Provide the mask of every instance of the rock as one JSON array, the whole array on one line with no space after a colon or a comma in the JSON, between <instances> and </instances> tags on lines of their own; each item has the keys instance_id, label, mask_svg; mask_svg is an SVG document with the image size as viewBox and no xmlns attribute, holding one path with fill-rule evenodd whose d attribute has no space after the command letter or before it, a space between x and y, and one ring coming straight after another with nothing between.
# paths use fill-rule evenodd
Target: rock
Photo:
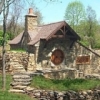
<instances>
[{"instance_id":1,"label":"rock","mask_svg":"<svg viewBox=\"0 0 100 100\"><path fill-rule=\"evenodd\" d=\"M34 95L35 97L40 98L40 92L36 92Z\"/></svg>"},{"instance_id":2,"label":"rock","mask_svg":"<svg viewBox=\"0 0 100 100\"><path fill-rule=\"evenodd\" d=\"M12 86L23 85L21 86L26 86L30 85L31 82L12 82L11 84Z\"/></svg>"},{"instance_id":3,"label":"rock","mask_svg":"<svg viewBox=\"0 0 100 100\"><path fill-rule=\"evenodd\" d=\"M11 89L10 88L9 92L20 93L25 93L25 91L23 90Z\"/></svg>"},{"instance_id":4,"label":"rock","mask_svg":"<svg viewBox=\"0 0 100 100\"><path fill-rule=\"evenodd\" d=\"M28 86L16 85L18 86L13 86L13 89L25 90L24 89Z\"/></svg>"},{"instance_id":5,"label":"rock","mask_svg":"<svg viewBox=\"0 0 100 100\"><path fill-rule=\"evenodd\" d=\"M92 95L93 93L93 91L91 90L87 90L87 94Z\"/></svg>"},{"instance_id":6,"label":"rock","mask_svg":"<svg viewBox=\"0 0 100 100\"><path fill-rule=\"evenodd\" d=\"M16 78L12 79L16 82L29 82L33 79L28 78L30 79L17 79L19 78L15 79Z\"/></svg>"},{"instance_id":7,"label":"rock","mask_svg":"<svg viewBox=\"0 0 100 100\"><path fill-rule=\"evenodd\" d=\"M86 91L82 91L83 96L84 95L87 95L87 92Z\"/></svg>"},{"instance_id":8,"label":"rock","mask_svg":"<svg viewBox=\"0 0 100 100\"><path fill-rule=\"evenodd\" d=\"M32 88L28 86L28 87L25 88L25 91L33 91L35 89L33 88Z\"/></svg>"},{"instance_id":9,"label":"rock","mask_svg":"<svg viewBox=\"0 0 100 100\"><path fill-rule=\"evenodd\" d=\"M22 79L20 78L24 79L27 79L31 77L27 75L13 75L13 78L19 79L17 78Z\"/></svg>"}]
</instances>

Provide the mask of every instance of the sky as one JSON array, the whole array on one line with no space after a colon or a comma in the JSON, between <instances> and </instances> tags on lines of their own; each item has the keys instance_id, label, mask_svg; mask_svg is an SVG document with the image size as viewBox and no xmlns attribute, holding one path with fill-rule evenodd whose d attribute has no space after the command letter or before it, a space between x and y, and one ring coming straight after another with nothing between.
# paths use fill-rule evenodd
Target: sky
<instances>
[{"instance_id":1,"label":"sky","mask_svg":"<svg viewBox=\"0 0 100 100\"><path fill-rule=\"evenodd\" d=\"M54 22L63 21L64 19L65 11L69 3L73 2L74 1L76 0L54 0L59 2L45 2L47 1L51 1L49 0L33 0L35 5L39 10L41 13L43 17L43 23L47 24L50 23ZM97 17L97 19L100 23L100 0L79 0L77 1L81 1L86 10L87 6L91 6L93 10L95 10ZM24 0L26 1L25 5L26 4L24 8L24 13L23 11L22 20L28 12L28 9L31 7L32 3L31 5L32 1L31 3L32 0ZM1 20L1 15L0 18L0 23L2 19Z\"/></svg>"},{"instance_id":2,"label":"sky","mask_svg":"<svg viewBox=\"0 0 100 100\"><path fill-rule=\"evenodd\" d=\"M71 2L76 1L74 0L58 0L58 2L54 2L52 3L44 2L47 0L34 0L34 3L38 9L39 9L43 17L43 22L45 23L49 23L56 22L64 20L65 11L68 4ZM91 6L93 10L95 10L97 16L97 20L100 20L100 0L80 0L84 6L86 10L87 6ZM29 2L27 4L29 5L27 7L29 8L31 5Z\"/></svg>"}]
</instances>

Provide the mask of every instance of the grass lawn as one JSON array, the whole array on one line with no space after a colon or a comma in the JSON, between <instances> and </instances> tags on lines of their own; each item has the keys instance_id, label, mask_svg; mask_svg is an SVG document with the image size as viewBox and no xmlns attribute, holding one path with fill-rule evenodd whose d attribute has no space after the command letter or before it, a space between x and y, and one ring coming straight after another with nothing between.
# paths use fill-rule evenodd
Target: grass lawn
<instances>
[{"instance_id":1,"label":"grass lawn","mask_svg":"<svg viewBox=\"0 0 100 100\"><path fill-rule=\"evenodd\" d=\"M32 81L31 86L33 86L37 88L44 89L49 89L62 91L67 90L73 90L77 91L84 90L92 89L98 87L100 87L100 80L92 79L93 80L81 79L69 79L59 80L49 79L45 79L45 78L41 76L36 76L38 77L34 77Z\"/></svg>"},{"instance_id":2,"label":"grass lawn","mask_svg":"<svg viewBox=\"0 0 100 100\"><path fill-rule=\"evenodd\" d=\"M31 98L27 95L23 94L11 93L10 93L6 91L0 91L0 100L36 100Z\"/></svg>"},{"instance_id":3,"label":"grass lawn","mask_svg":"<svg viewBox=\"0 0 100 100\"><path fill-rule=\"evenodd\" d=\"M20 94L16 93L12 93L8 92L8 91L10 87L10 83L12 82L12 78L11 75L7 75L6 78L6 91L3 91L1 87L2 87L2 77L0 73L0 100L35 100L37 99L33 99L27 95L23 94L18 93Z\"/></svg>"},{"instance_id":4,"label":"grass lawn","mask_svg":"<svg viewBox=\"0 0 100 100\"><path fill-rule=\"evenodd\" d=\"M42 76L35 76L37 77L33 77L33 79L31 83L31 87L35 87L39 89L56 90L60 91L69 90L76 90L74 91L85 90L92 89L96 87L100 87L100 80L96 80L94 79L90 80L84 79L67 79L61 80L47 79ZM2 91L2 77L0 73L0 100L33 100L32 98L27 95L24 94L10 93L8 91L10 87L10 82L12 82L12 78L11 75L8 74L6 77L6 89L7 89L6 91ZM35 98L34 100L36 100Z\"/></svg>"}]
</instances>

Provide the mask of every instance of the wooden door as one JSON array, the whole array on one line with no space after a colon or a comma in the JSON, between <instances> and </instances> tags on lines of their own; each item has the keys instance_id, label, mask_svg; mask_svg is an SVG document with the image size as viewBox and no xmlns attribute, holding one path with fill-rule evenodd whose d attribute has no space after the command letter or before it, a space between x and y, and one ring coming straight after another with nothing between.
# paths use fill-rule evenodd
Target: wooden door
<instances>
[{"instance_id":1,"label":"wooden door","mask_svg":"<svg viewBox=\"0 0 100 100\"><path fill-rule=\"evenodd\" d=\"M58 64L62 63L63 59L64 59L64 55L62 51L63 50L58 49L54 51L51 56L51 61L56 65L60 65Z\"/></svg>"}]
</instances>

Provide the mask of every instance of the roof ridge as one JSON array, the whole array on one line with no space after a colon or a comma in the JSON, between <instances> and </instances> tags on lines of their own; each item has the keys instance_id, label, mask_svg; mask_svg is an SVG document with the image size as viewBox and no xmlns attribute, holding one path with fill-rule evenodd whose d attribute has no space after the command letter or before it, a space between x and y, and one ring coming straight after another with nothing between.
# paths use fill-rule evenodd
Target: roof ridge
<instances>
[{"instance_id":1,"label":"roof ridge","mask_svg":"<svg viewBox=\"0 0 100 100\"><path fill-rule=\"evenodd\" d=\"M59 23L65 22L65 20L62 21L54 22L42 25L38 26L39 27L50 25L54 24Z\"/></svg>"}]
</instances>

